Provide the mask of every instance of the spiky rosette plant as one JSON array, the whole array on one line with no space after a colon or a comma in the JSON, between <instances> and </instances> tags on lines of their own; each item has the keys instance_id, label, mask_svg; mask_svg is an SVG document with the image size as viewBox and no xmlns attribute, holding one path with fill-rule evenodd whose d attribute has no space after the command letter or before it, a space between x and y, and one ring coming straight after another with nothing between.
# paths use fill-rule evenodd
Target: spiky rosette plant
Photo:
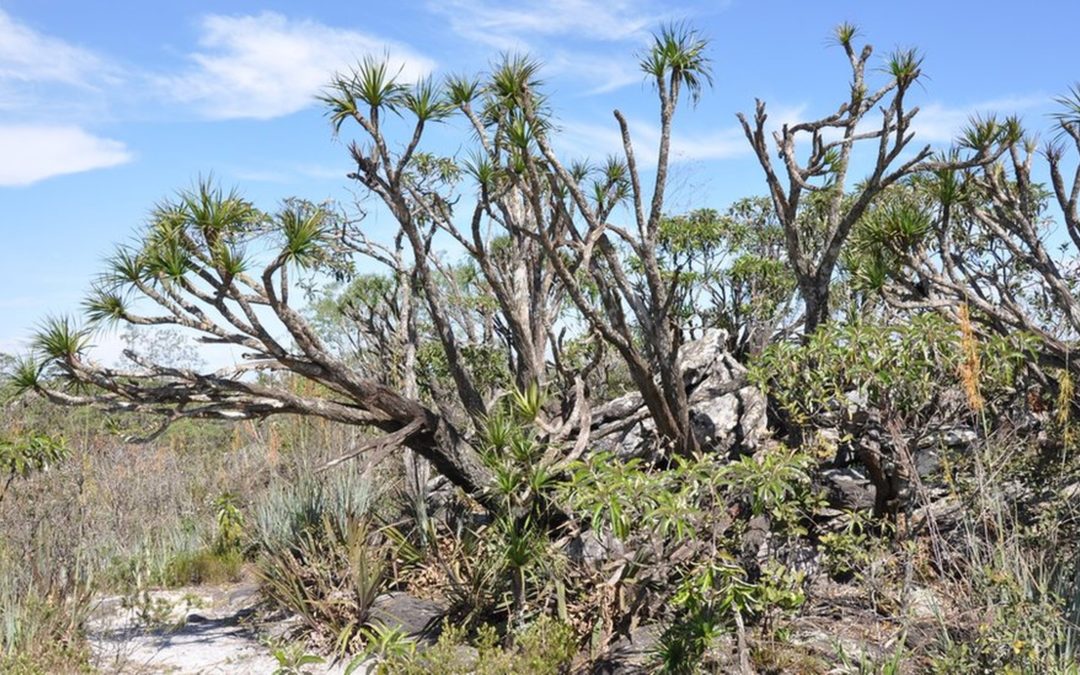
<instances>
[{"instance_id":1,"label":"spiky rosette plant","mask_svg":"<svg viewBox=\"0 0 1080 675\"><path fill-rule=\"evenodd\" d=\"M424 455L454 481L480 496L487 472L441 416L347 365L329 350L289 296L296 276L350 275L353 252L342 232L347 225L330 209L299 200L286 201L276 213L265 213L235 192L227 192L206 180L156 207L134 242L117 247L84 303L85 321L68 316L46 319L35 338L33 353L16 365L13 378L19 392L35 391L58 403L157 415L162 421L150 438L180 419L250 419L285 413L312 415L344 423L367 426L388 434L375 444L403 443ZM129 348L124 354L131 367L104 366L93 359L89 349L95 329L117 325L176 327L202 343L230 345L242 351L242 364L209 373L157 363ZM298 393L280 378L254 376L284 371L294 373L318 385Z\"/></svg>"}]
</instances>

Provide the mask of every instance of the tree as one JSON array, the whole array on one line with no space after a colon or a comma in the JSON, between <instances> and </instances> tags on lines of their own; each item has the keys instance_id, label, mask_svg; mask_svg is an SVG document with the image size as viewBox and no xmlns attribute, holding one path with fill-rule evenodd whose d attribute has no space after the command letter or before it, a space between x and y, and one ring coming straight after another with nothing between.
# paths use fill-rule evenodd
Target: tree
<instances>
[{"instance_id":1,"label":"tree","mask_svg":"<svg viewBox=\"0 0 1080 675\"><path fill-rule=\"evenodd\" d=\"M704 41L689 29L663 29L641 63L659 92L662 138L648 215L625 119L615 112L623 133L626 162L610 161L592 183L594 200L583 192L591 170L565 167L552 151L549 115L536 76L538 66L526 58L506 57L486 80L451 77L442 86L428 79L409 86L398 81L384 62L369 60L334 80L324 100L336 131L352 121L366 139L349 147L357 168L351 176L382 203L399 227L391 247L372 241L360 220L345 219L328 207L290 199L275 213L265 213L243 198L205 181L158 206L135 244L119 246L85 303L88 325L64 316L47 320L35 340L35 355L18 363L13 379L20 391L37 391L55 403L158 414L163 422L151 437L178 419L254 419L280 414L310 415L383 432L346 456L375 447L402 445L429 461L438 472L482 502L489 503L492 473L469 439L470 429L482 428L497 392L486 389L474 356L486 336L501 335L518 389L539 389L550 379L549 353L557 364L564 341L554 333L575 323L562 313L568 297L590 332L621 354L666 440L683 452L695 449L678 358L679 335L670 283L662 277L655 251L661 220L673 115L683 90L695 99L708 75ZM295 300L295 286L354 276L357 255L385 263L393 278L374 305L347 307L358 319L371 318L356 343L401 360L400 370L349 357L323 338ZM214 372L163 363L129 349L124 353L131 366L107 367L86 356L93 328L108 323L182 328L204 343L232 345L243 350L244 364ZM579 454L589 426L583 373L577 372L557 414L537 417L548 445L557 449L576 428L582 432L573 446ZM476 147L467 160L441 157L420 148L426 128L459 112L475 133ZM452 382L455 396L424 398L416 380L420 330L431 336ZM464 247L469 263L448 266L434 249L437 234L446 233ZM385 135L388 116L409 116L413 128L399 151ZM637 236L607 222L616 205L632 198ZM473 310L455 301L463 283L489 292L494 302ZM474 204L462 228L455 208L463 178L472 178ZM641 264L642 276L632 281L620 249L608 239L614 231ZM317 386L289 386L296 377Z\"/></svg>"},{"instance_id":2,"label":"tree","mask_svg":"<svg viewBox=\"0 0 1080 675\"><path fill-rule=\"evenodd\" d=\"M204 343L231 344L246 349L244 365L211 373L157 364L129 350L124 355L136 366L127 370L102 366L85 357L91 331L66 317L48 320L34 343L43 361L23 361L14 377L19 388L36 390L58 404L95 406L106 410L156 413L163 418L162 427L183 418L248 419L286 413L316 416L343 423L369 426L387 433L377 444L401 443L427 458L442 474L475 495L482 496L489 472L455 427L435 411L356 370L331 352L291 302L290 275L304 270L333 269L349 251L333 236L337 223L330 213L307 203L289 202L278 214L263 214L242 198L204 183L157 208L137 245L119 247L85 305L91 322L111 321L139 325L179 326L195 332ZM321 386L318 394L298 394L282 384L280 373L292 373ZM273 247L266 262L258 264L244 249L251 242ZM283 330L291 344L274 336Z\"/></svg>"},{"instance_id":3,"label":"tree","mask_svg":"<svg viewBox=\"0 0 1080 675\"><path fill-rule=\"evenodd\" d=\"M474 417L484 412L449 324L449 307L431 272L430 243L435 231L444 231L462 245L477 265L496 300L520 387L546 381L546 349L552 347L557 363L560 341L551 339L560 306L568 299L590 330L622 357L662 436L682 453L698 447L691 431L686 393L678 362L681 328L676 321L672 281L662 276L656 250L663 212L673 117L684 90L694 101L710 78L705 39L684 26L662 28L640 66L654 82L659 96L661 129L655 182L650 195L643 189L626 119L616 110L624 147L624 160L610 159L599 168L581 164L565 166L553 149L551 120L534 62L522 57L503 57L485 86L465 78L450 78L444 101L427 82L408 95L378 63L366 62L348 78L339 78L327 100L336 129L351 119L367 137L364 145L351 144L358 170L353 176L381 199L395 216L412 248L415 271L440 337L461 398ZM477 189L467 232L457 227L452 206L459 173L432 156L423 163L444 169L421 180L406 180L402 173L418 152L427 121L443 119L454 105L469 123L480 145L464 167ZM384 113L400 107L411 109L418 119L409 141L400 154L391 153L381 122ZM629 199L636 228L634 232L609 223L613 212ZM636 277L629 272L619 244L627 248L642 272ZM498 227L499 237L484 236L484 225ZM578 399L582 396L581 378L577 376Z\"/></svg>"},{"instance_id":4,"label":"tree","mask_svg":"<svg viewBox=\"0 0 1080 675\"><path fill-rule=\"evenodd\" d=\"M783 175L774 168L770 143L766 133L766 104L758 99L752 122L740 112L738 118L764 172L775 211L784 229L787 256L805 306L804 333L810 334L830 316L830 288L845 244L855 225L882 192L908 175L932 168L963 168L987 162L987 147L979 147L974 157L947 165L932 161L931 146L925 146L907 157L902 155L915 136L911 127L919 108L907 106L908 91L922 77L922 56L912 49L896 51L888 57L884 70L891 79L873 92L866 81L866 67L874 50L869 44L857 51L854 42L858 31L850 24L841 24L835 31L835 39L847 55L852 73L849 98L833 113L813 121L785 124L771 136L782 165ZM848 193L848 180L856 146L877 146L870 172ZM807 218L801 207L805 195L820 193L825 203L814 218ZM881 121L876 127L864 122L867 114L880 105ZM804 163L799 160L800 142L809 142L809 155Z\"/></svg>"},{"instance_id":5,"label":"tree","mask_svg":"<svg viewBox=\"0 0 1080 675\"><path fill-rule=\"evenodd\" d=\"M658 251L662 273L676 281L675 287L678 322L692 339L700 329L719 326L728 333L728 350L738 359L758 354L792 318L795 295L794 277L784 261L784 236L768 198L745 198L737 201L722 213L709 209L699 209L685 215L666 218L661 223Z\"/></svg>"},{"instance_id":6,"label":"tree","mask_svg":"<svg viewBox=\"0 0 1080 675\"><path fill-rule=\"evenodd\" d=\"M593 330L620 354L663 439L678 453L690 454L700 446L692 430L688 399L678 355L683 329L677 319L679 274L663 275L659 254L673 119L677 106L685 95L696 103L705 85L711 83L711 68L705 53L708 41L686 26L671 25L659 31L639 67L653 81L659 100L661 128L654 182L650 196L643 187L629 127L621 111L613 111L622 137L624 159L609 159L596 180L584 181L589 172L565 168L554 152L533 91L523 90L521 104L527 120L536 132L535 141L546 164L526 154L524 179L537 200L548 185L556 196L565 190L571 197L571 205L560 205L560 221L566 224L562 239L540 233L540 239L571 300ZM635 229L614 226L609 220L615 208L628 199ZM640 273L634 279L610 235L628 249ZM581 275L601 299L598 309L584 292L575 275Z\"/></svg>"},{"instance_id":7,"label":"tree","mask_svg":"<svg viewBox=\"0 0 1080 675\"><path fill-rule=\"evenodd\" d=\"M978 119L966 130L954 151L996 145L997 160L974 168L936 167L917 176L895 190L883 207L869 212L857 232L865 281L891 306L904 311L935 310L955 319L966 310L984 332L1000 335L1022 333L1037 337L1040 366L1080 373L1072 356L1080 330L1080 304L1075 283L1080 245L1080 216L1076 207L1080 190L1080 167L1074 168L1070 178L1066 165L1069 155L1080 153L1080 89L1074 87L1069 96L1058 99L1061 109L1056 118L1056 137L1037 154L1037 142L1013 116L1000 121L992 117ZM1034 181L1033 172L1040 153L1050 177L1050 189Z\"/></svg>"}]
</instances>

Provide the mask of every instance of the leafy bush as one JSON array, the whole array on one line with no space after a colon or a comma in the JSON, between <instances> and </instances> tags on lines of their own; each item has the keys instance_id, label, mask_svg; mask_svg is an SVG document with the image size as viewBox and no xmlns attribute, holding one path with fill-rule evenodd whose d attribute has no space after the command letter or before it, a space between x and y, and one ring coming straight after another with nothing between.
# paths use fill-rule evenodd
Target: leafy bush
<instances>
[{"instance_id":1,"label":"leafy bush","mask_svg":"<svg viewBox=\"0 0 1080 675\"><path fill-rule=\"evenodd\" d=\"M548 617L541 616L534 622L512 634L506 645L501 644L499 632L490 625L482 626L471 642L462 629L448 624L444 628L437 643L427 650L399 652L379 661L376 672L381 674L422 675L556 675L567 672L578 649L573 631L566 625Z\"/></svg>"},{"instance_id":2,"label":"leafy bush","mask_svg":"<svg viewBox=\"0 0 1080 675\"><path fill-rule=\"evenodd\" d=\"M770 346L753 364L752 378L763 386L796 425L824 424L873 409L898 418L911 430L937 416L969 412L955 407L956 401L952 410L943 409L944 397L950 389L963 390L965 367L970 356L963 325L948 322L935 313L915 315L903 323L879 324L868 322L830 323L808 338L806 344L779 342ZM1017 379L1030 353L1030 340L1021 335L1008 338L993 336L977 342L977 386L984 399L1007 402L1016 392Z\"/></svg>"},{"instance_id":3,"label":"leafy bush","mask_svg":"<svg viewBox=\"0 0 1080 675\"><path fill-rule=\"evenodd\" d=\"M15 478L24 478L35 472L42 471L66 458L70 453L65 441L61 438L43 434L23 433L12 436L0 435L0 480L4 481L0 493L0 503L4 499L11 484Z\"/></svg>"},{"instance_id":4,"label":"leafy bush","mask_svg":"<svg viewBox=\"0 0 1080 675\"><path fill-rule=\"evenodd\" d=\"M93 587L87 577L77 568L54 568L47 574L30 579L16 572L15 563L0 550L0 672L39 674L89 670L89 650L85 640L85 626L92 608Z\"/></svg>"}]
</instances>

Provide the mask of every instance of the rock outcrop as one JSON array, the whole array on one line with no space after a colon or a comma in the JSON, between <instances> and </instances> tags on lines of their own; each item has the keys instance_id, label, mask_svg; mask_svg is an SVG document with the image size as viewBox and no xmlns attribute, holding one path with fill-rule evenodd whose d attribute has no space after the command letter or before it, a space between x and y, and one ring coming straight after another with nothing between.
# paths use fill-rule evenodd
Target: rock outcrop
<instances>
[{"instance_id":1,"label":"rock outcrop","mask_svg":"<svg viewBox=\"0 0 1080 675\"><path fill-rule=\"evenodd\" d=\"M767 436L766 419L766 399L762 391L748 381L746 369L726 351L726 331L711 328L698 340L685 344L679 353L689 401L692 427L699 444L710 451L735 455L752 453ZM639 393L632 392L611 401L594 411L591 432L593 448L611 452L621 458L650 457L660 450L655 427Z\"/></svg>"}]
</instances>

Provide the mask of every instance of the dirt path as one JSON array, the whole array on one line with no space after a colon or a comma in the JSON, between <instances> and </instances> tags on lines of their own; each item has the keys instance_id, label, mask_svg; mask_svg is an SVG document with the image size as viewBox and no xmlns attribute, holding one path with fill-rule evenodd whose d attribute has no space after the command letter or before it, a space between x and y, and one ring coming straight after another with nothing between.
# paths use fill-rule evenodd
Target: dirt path
<instances>
[{"instance_id":1,"label":"dirt path","mask_svg":"<svg viewBox=\"0 0 1080 675\"><path fill-rule=\"evenodd\" d=\"M280 666L264 636L283 633L288 624L255 626L254 621L255 585L242 583L230 586L190 588L152 592L138 599L133 608L120 597L103 598L90 626L90 638L98 668L103 672L145 675L161 673L215 675L270 675ZM313 675L344 673L345 665L308 665L305 671Z\"/></svg>"}]
</instances>

